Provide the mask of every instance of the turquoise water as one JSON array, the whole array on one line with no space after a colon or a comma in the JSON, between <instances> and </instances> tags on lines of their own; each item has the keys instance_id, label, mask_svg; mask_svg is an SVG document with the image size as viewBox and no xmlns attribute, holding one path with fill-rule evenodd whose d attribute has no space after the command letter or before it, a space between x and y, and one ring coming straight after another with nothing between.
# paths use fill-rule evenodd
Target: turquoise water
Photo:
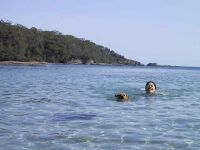
<instances>
[{"instance_id":1,"label":"turquoise water","mask_svg":"<svg viewBox=\"0 0 200 150\"><path fill-rule=\"evenodd\" d=\"M107 149L111 150L122 149L150 150L163 149L192 149L196 150L200 149L200 68L154 68L123 66L107 66L85 65L42 65L40 66L0 66L0 150L28 150L32 149L37 150L61 150L72 149L76 150L89 149ZM154 96L146 96L144 90L145 83L150 80L156 81L157 87L157 94ZM114 95L119 92L125 92L129 94L130 98L130 102L117 102Z\"/></svg>"}]
</instances>

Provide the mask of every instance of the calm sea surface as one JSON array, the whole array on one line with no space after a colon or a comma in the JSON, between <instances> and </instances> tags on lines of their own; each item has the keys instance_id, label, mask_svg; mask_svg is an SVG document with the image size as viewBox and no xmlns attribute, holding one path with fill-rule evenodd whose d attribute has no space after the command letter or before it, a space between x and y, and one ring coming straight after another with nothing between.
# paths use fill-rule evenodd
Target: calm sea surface
<instances>
[{"instance_id":1,"label":"calm sea surface","mask_svg":"<svg viewBox=\"0 0 200 150\"><path fill-rule=\"evenodd\" d=\"M107 66L85 65L51 65L31 66L0 66L0 150L66 150L70 149L77 150L87 149L86 150L104 149L115 150L119 149L154 150L161 149L200 150L200 68L156 68L121 66ZM150 80L156 81L157 87L157 94L154 96L146 96L144 90L145 83ZM130 102L117 102L114 95L119 92L125 92L129 94L130 98Z\"/></svg>"}]
</instances>

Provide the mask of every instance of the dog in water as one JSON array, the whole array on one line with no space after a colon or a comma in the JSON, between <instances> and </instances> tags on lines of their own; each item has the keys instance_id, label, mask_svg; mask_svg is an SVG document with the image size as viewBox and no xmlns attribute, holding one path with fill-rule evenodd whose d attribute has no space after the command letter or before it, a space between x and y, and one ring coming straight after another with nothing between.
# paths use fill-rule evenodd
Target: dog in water
<instances>
[{"instance_id":1,"label":"dog in water","mask_svg":"<svg viewBox=\"0 0 200 150\"><path fill-rule=\"evenodd\" d=\"M152 81L148 81L146 84L145 88L146 94L152 94L150 95L155 94L156 90L156 84ZM118 101L128 101L129 97L128 94L127 94L123 92L123 93L114 94L116 95L114 96L118 98Z\"/></svg>"},{"instance_id":2,"label":"dog in water","mask_svg":"<svg viewBox=\"0 0 200 150\"><path fill-rule=\"evenodd\" d=\"M117 93L119 94L115 94L115 97L119 98L118 99L118 101L128 101L129 97L128 94L124 93Z\"/></svg>"},{"instance_id":3,"label":"dog in water","mask_svg":"<svg viewBox=\"0 0 200 150\"><path fill-rule=\"evenodd\" d=\"M148 83L147 81L145 88L146 94L155 94L156 89L156 85L153 81L149 81Z\"/></svg>"}]
</instances>

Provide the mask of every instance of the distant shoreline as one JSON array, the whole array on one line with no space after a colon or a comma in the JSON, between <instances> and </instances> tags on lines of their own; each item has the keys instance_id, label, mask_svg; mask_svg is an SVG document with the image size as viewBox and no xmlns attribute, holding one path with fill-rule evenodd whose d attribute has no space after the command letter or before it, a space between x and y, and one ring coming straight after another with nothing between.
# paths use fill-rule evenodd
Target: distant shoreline
<instances>
[{"instance_id":1,"label":"distant shoreline","mask_svg":"<svg viewBox=\"0 0 200 150\"><path fill-rule=\"evenodd\" d=\"M126 65L130 65L131 67L131 64L115 64L99 63L92 63L94 62L90 63L84 63L86 64L82 63L73 62L63 63L51 63L47 62L31 61L0 61L0 65L4 65L13 66L11 65L24 66L24 65L27 66L38 65L53 64L59 64L74 65L121 65L119 66L123 65L121 66ZM138 65L134 65L132 66L136 66Z\"/></svg>"},{"instance_id":2,"label":"distant shoreline","mask_svg":"<svg viewBox=\"0 0 200 150\"><path fill-rule=\"evenodd\" d=\"M28 65L26 66L31 65L29 66L34 65L48 64L48 62L44 62L32 61L28 62L14 61L0 61L0 65Z\"/></svg>"},{"instance_id":3,"label":"distant shoreline","mask_svg":"<svg viewBox=\"0 0 200 150\"><path fill-rule=\"evenodd\" d=\"M150 66L146 65L140 66L141 65L136 66L138 65L124 64L114 64L98 63L85 63L87 64L79 63L52 63L41 61L43 62L35 61L0 61L0 67L1 65L14 66L34 66L39 65L54 64L58 64L75 65L91 65L108 66L132 66L137 67L154 68L200 68L200 67L192 66L179 66L163 65Z\"/></svg>"}]
</instances>

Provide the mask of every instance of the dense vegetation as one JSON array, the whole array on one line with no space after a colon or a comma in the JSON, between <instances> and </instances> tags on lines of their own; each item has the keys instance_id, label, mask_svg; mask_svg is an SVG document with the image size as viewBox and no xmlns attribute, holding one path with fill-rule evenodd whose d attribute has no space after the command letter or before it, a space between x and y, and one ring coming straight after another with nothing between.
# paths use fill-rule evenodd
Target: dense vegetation
<instances>
[{"instance_id":1,"label":"dense vegetation","mask_svg":"<svg viewBox=\"0 0 200 150\"><path fill-rule=\"evenodd\" d=\"M3 21L1 19L0 24L0 61L42 61L60 63L75 63L79 61L78 63L95 63L118 64L126 64L141 65L139 62L132 60L127 59L111 50L105 47L96 44L88 40L80 39L70 35L64 35L57 31L42 31L33 27L29 29L23 26L18 24L14 25L12 23Z\"/></svg>"}]
</instances>

